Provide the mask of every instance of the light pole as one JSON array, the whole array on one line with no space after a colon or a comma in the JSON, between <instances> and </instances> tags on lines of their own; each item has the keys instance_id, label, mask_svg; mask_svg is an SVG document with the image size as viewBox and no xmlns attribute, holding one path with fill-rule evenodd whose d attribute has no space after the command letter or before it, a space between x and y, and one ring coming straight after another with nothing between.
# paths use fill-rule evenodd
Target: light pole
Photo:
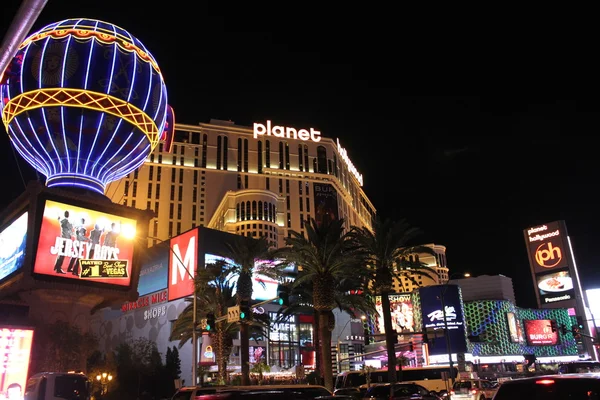
<instances>
[{"instance_id":1,"label":"light pole","mask_svg":"<svg viewBox=\"0 0 600 400\"><path fill-rule=\"evenodd\" d=\"M197 301L196 290L194 286L194 290L192 298L193 305L192 328L192 374L193 386L197 386L197 370L198 366L197 353L197 334L196 330L197 322ZM169 249L177 259L178 261L192 280L194 280L194 274L192 274L181 259L181 258L173 249L169 244ZM164 240L157 237L147 236L146 239L150 239L159 241L159 244L171 239ZM197 268L197 264L195 267Z\"/></svg>"},{"instance_id":2,"label":"light pole","mask_svg":"<svg viewBox=\"0 0 600 400\"><path fill-rule=\"evenodd\" d=\"M449 375L451 380L452 388L455 380L453 372L453 365L451 344L447 322L446 311L445 298L445 294L448 288L448 283L453 277L457 277L461 274L451 274L448 279L442 286L439 297L441 304L443 316L444 326L444 333L449 360ZM471 276L468 272L461 275L466 278Z\"/></svg>"},{"instance_id":3,"label":"light pole","mask_svg":"<svg viewBox=\"0 0 600 400\"><path fill-rule=\"evenodd\" d=\"M102 373L97 375L96 378L99 383L100 383L101 387L101 394L103 395L107 393L108 391L108 384L112 381L113 377L110 373L104 372Z\"/></svg>"}]
</instances>

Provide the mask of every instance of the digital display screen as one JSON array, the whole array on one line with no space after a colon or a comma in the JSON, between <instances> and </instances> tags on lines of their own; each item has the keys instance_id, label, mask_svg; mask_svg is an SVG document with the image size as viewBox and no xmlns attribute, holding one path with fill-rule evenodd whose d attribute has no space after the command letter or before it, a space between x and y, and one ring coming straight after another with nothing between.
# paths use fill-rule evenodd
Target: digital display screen
<instances>
[{"instance_id":1,"label":"digital display screen","mask_svg":"<svg viewBox=\"0 0 600 400\"><path fill-rule=\"evenodd\" d=\"M551 325L551 320L524 320L524 325L527 342L530 346L551 345L556 345L558 342L558 332L552 332Z\"/></svg>"},{"instance_id":2,"label":"digital display screen","mask_svg":"<svg viewBox=\"0 0 600 400\"><path fill-rule=\"evenodd\" d=\"M25 256L28 219L28 213L26 212L11 223L0 232L0 281L18 270L22 267Z\"/></svg>"},{"instance_id":3,"label":"digital display screen","mask_svg":"<svg viewBox=\"0 0 600 400\"><path fill-rule=\"evenodd\" d=\"M43 215L33 272L37 274L51 276L67 280L85 281L126 287L130 285L136 221L131 219L81 207L49 200L46 200Z\"/></svg>"},{"instance_id":4,"label":"digital display screen","mask_svg":"<svg viewBox=\"0 0 600 400\"><path fill-rule=\"evenodd\" d=\"M268 300L277 297L278 282L274 279L255 272L252 279L253 289L252 300ZM230 265L233 265L233 261L224 257L211 254L205 254L205 266L216 263L218 261L223 261ZM235 295L235 286L237 283L237 276L232 275L229 279L229 281L234 288L233 292ZM257 262L257 264L264 268L264 262Z\"/></svg>"},{"instance_id":5,"label":"digital display screen","mask_svg":"<svg viewBox=\"0 0 600 400\"><path fill-rule=\"evenodd\" d=\"M424 328L428 331L444 330L447 325L451 353L467 352L465 328L460 291L460 288L456 285L439 285L418 288L420 297ZM446 344L446 340L435 340L429 349L430 354L434 355L447 354L448 350ZM443 300L444 308L442 308L442 301Z\"/></svg>"},{"instance_id":6,"label":"digital display screen","mask_svg":"<svg viewBox=\"0 0 600 400\"><path fill-rule=\"evenodd\" d=\"M389 295L389 297L392 319L392 329L397 332L414 332L413 306L411 296L410 294L403 294L399 295ZM382 307L381 296L375 296L375 303L376 312L375 317L375 327L376 331L383 334L385 330L383 318L383 311Z\"/></svg>"},{"instance_id":7,"label":"digital display screen","mask_svg":"<svg viewBox=\"0 0 600 400\"><path fill-rule=\"evenodd\" d=\"M27 379L34 330L30 329L17 329L5 326L0 326L0 399L17 399L22 400L25 392L25 386Z\"/></svg>"}]
</instances>

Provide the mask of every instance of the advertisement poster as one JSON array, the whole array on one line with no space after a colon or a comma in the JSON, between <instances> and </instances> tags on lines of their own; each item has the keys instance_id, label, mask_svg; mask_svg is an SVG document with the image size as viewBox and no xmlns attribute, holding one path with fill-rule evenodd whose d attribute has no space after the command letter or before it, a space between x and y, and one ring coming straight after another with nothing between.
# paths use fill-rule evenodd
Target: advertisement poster
<instances>
[{"instance_id":1,"label":"advertisement poster","mask_svg":"<svg viewBox=\"0 0 600 400\"><path fill-rule=\"evenodd\" d=\"M4 326L6 327L0 327L0 399L17 399L22 400L25 390L25 386L28 374L29 363L34 330L30 329L19 329Z\"/></svg>"},{"instance_id":2,"label":"advertisement poster","mask_svg":"<svg viewBox=\"0 0 600 400\"><path fill-rule=\"evenodd\" d=\"M550 270L568 267L568 252L566 251L564 233L561 229L561 225L558 221L549 223L536 227L525 230L525 235L533 268L535 273L546 273Z\"/></svg>"},{"instance_id":3,"label":"advertisement poster","mask_svg":"<svg viewBox=\"0 0 600 400\"><path fill-rule=\"evenodd\" d=\"M129 286L131 279L132 260L136 227L136 220L48 200L45 205L34 267L34 273L75 280L81 280L121 286Z\"/></svg>"},{"instance_id":4,"label":"advertisement poster","mask_svg":"<svg viewBox=\"0 0 600 400\"><path fill-rule=\"evenodd\" d=\"M540 274L536 275L536 282L542 304L554 303L558 301L571 300L575 299L575 294L573 280L568 269L560 271L556 271L548 274Z\"/></svg>"},{"instance_id":5,"label":"advertisement poster","mask_svg":"<svg viewBox=\"0 0 600 400\"><path fill-rule=\"evenodd\" d=\"M270 277L254 272L252 280L253 287L252 298L254 300L266 300L274 298L278 296L277 287L278 289L278 281ZM233 265L233 261L224 257L211 254L205 254L205 266L222 261L229 265ZM232 274L228 279L229 283L234 287L233 294L236 294L235 286L237 283L237 275ZM257 262L256 265L260 265L261 267L265 267L264 262Z\"/></svg>"},{"instance_id":6,"label":"advertisement poster","mask_svg":"<svg viewBox=\"0 0 600 400\"><path fill-rule=\"evenodd\" d=\"M556 345L558 342L558 332L552 332L550 320L524 320L524 327L528 345L534 346L547 345Z\"/></svg>"},{"instance_id":7,"label":"advertisement poster","mask_svg":"<svg viewBox=\"0 0 600 400\"><path fill-rule=\"evenodd\" d=\"M451 350L454 353L466 353L467 349L465 333L465 327L459 286L455 285L438 285L419 288L424 328L429 331L440 330L445 330L445 325L449 328L447 333L449 337ZM446 339L437 339L430 345L429 352L433 355L447 354ZM444 323L444 311L442 308L442 299L445 306L446 323Z\"/></svg>"},{"instance_id":8,"label":"advertisement poster","mask_svg":"<svg viewBox=\"0 0 600 400\"><path fill-rule=\"evenodd\" d=\"M510 340L514 343L523 343L524 341L523 334L520 326L516 318L515 313L511 312L507 312L507 319L509 331Z\"/></svg>"},{"instance_id":9,"label":"advertisement poster","mask_svg":"<svg viewBox=\"0 0 600 400\"><path fill-rule=\"evenodd\" d=\"M395 332L414 332L413 306L410 294L401 294L399 295L389 295L390 304L392 319L392 327ZM375 317L375 328L377 332L382 334L385 333L381 300L381 296L375 296L375 303L376 312Z\"/></svg>"},{"instance_id":10,"label":"advertisement poster","mask_svg":"<svg viewBox=\"0 0 600 400\"><path fill-rule=\"evenodd\" d=\"M8 276L22 267L25 256L26 239L28 219L28 213L25 212L0 232L0 281Z\"/></svg>"},{"instance_id":11,"label":"advertisement poster","mask_svg":"<svg viewBox=\"0 0 600 400\"><path fill-rule=\"evenodd\" d=\"M212 344L211 339L208 333L203 333L201 339L202 341L200 355L200 365L205 366L210 366L216 364L216 355L213 348Z\"/></svg>"},{"instance_id":12,"label":"advertisement poster","mask_svg":"<svg viewBox=\"0 0 600 400\"><path fill-rule=\"evenodd\" d=\"M169 252L170 252L168 247L164 246L158 246L147 250L147 257L145 257L146 261L142 263L138 286L138 291L140 296L155 292L167 288Z\"/></svg>"},{"instance_id":13,"label":"advertisement poster","mask_svg":"<svg viewBox=\"0 0 600 400\"><path fill-rule=\"evenodd\" d=\"M324 222L330 222L338 218L338 210L337 193L334 187L330 184L314 183L314 196L315 218L317 225L319 226Z\"/></svg>"},{"instance_id":14,"label":"advertisement poster","mask_svg":"<svg viewBox=\"0 0 600 400\"><path fill-rule=\"evenodd\" d=\"M260 362L261 360L266 363L266 347L262 346L250 346L249 348L250 362L252 364Z\"/></svg>"},{"instance_id":15,"label":"advertisement poster","mask_svg":"<svg viewBox=\"0 0 600 400\"><path fill-rule=\"evenodd\" d=\"M190 296L194 290L194 280L195 272L198 260L198 227L178 236L171 238L169 243L170 249L168 258L169 262L168 279L168 289L169 301L175 300L183 297Z\"/></svg>"}]
</instances>

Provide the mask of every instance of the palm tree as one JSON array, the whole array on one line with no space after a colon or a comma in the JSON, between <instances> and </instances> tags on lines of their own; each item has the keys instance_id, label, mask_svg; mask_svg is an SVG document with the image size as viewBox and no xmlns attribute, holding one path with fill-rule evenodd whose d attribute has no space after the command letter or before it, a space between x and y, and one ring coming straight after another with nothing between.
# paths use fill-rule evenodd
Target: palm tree
<instances>
[{"instance_id":1,"label":"palm tree","mask_svg":"<svg viewBox=\"0 0 600 400\"><path fill-rule=\"evenodd\" d=\"M276 322L286 321L292 315L313 313L313 345L315 353L315 372L321 377L323 376L321 365L321 348L318 337L319 329L319 312L314 308L313 301L313 286L311 281L306 281L292 287L290 293L290 306L279 310ZM357 311L361 314L369 314L375 312L375 307L373 303L372 298L366 295L363 290L363 282L356 280L346 279L338 284L335 289L335 300L336 306L339 310L347 313L353 318L357 318ZM331 312L329 315L329 326L335 323L335 318Z\"/></svg>"},{"instance_id":2,"label":"palm tree","mask_svg":"<svg viewBox=\"0 0 600 400\"><path fill-rule=\"evenodd\" d=\"M404 220L394 222L388 219L384 221L376 217L373 224L373 229L354 227L350 233L350 237L360 252L371 274L370 279L374 292L381 296L382 311L385 331L388 363L389 382L396 382L397 378L401 379L402 370L400 365L400 378L396 373L396 353L394 343L394 337L396 333L392 328L391 312L388 294L392 291L394 279L405 277L415 283L414 275L430 277L437 272L417 260L411 262L411 255L422 253L436 254L431 248L424 246L407 246L408 242L420 234L420 230L411 226Z\"/></svg>"},{"instance_id":3,"label":"palm tree","mask_svg":"<svg viewBox=\"0 0 600 400\"><path fill-rule=\"evenodd\" d=\"M321 346L321 364L324 377L324 384L329 390L333 390L333 380L331 360L331 321L330 314L337 305L336 300L336 287L345 283L350 278L354 279L363 276L362 269L349 240L348 235L344 233L344 220L335 220L317 225L316 220L312 219L305 223L306 237L297 232L291 231L291 237L286 238L287 247L283 248L276 252L276 256L284 260L286 264L295 263L301 269L293 286L303 285L311 281L312 289L312 302L319 319L319 335Z\"/></svg>"},{"instance_id":4,"label":"palm tree","mask_svg":"<svg viewBox=\"0 0 600 400\"><path fill-rule=\"evenodd\" d=\"M270 258L269 243L267 239L263 237L256 239L242 236L231 242L225 243L225 250L223 256L231 260L226 266L237 279L236 290L237 304L250 303L253 291L253 286L252 277L254 272L259 272L266 275L270 275L273 273L265 266L268 264L260 264L259 261L268 261ZM250 335L250 320L240 321L240 351L241 373L241 385L250 385L249 345Z\"/></svg>"},{"instance_id":5,"label":"palm tree","mask_svg":"<svg viewBox=\"0 0 600 400\"><path fill-rule=\"evenodd\" d=\"M231 271L219 263L207 265L205 269L198 269L195 279L195 294L197 298L197 322L208 313L213 313L216 318L226 315L227 308L236 304L236 299L233 293L234 287L231 281ZM209 332L211 343L215 351L220 382L225 382L227 378L227 364L233 345L233 338L239 329L236 324L220 321L213 331ZM193 315L193 304L189 304L182 312L174 324L170 340L179 340L179 349L192 337Z\"/></svg>"}]
</instances>

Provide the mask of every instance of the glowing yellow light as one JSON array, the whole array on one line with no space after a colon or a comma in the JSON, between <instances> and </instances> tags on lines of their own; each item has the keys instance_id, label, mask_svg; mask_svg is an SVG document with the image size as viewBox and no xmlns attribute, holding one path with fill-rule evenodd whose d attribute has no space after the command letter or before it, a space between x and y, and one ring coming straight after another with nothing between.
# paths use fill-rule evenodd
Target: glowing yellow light
<instances>
[{"instance_id":1,"label":"glowing yellow light","mask_svg":"<svg viewBox=\"0 0 600 400\"><path fill-rule=\"evenodd\" d=\"M131 52L135 52L139 58L151 64L157 73L161 74L158 64L151 58L149 54L131 42L129 38L125 38L112 32L105 31L105 32L96 31L94 27L84 27L78 26L77 29L63 29L47 31L38 33L27 38L18 48L21 49L34 42L50 37L57 39L62 39L69 35L71 35L79 39L93 39L105 44L109 44L116 43L119 48L125 51Z\"/></svg>"},{"instance_id":2,"label":"glowing yellow light","mask_svg":"<svg viewBox=\"0 0 600 400\"><path fill-rule=\"evenodd\" d=\"M44 88L23 93L11 99L5 106L2 112L2 119L7 130L10 122L18 115L29 110L39 108L60 106L81 108L104 112L123 119L140 129L148 137L152 150L156 147L159 141L160 134L157 126L150 116L135 106L125 101L107 94L80 89L60 88Z\"/></svg>"},{"instance_id":3,"label":"glowing yellow light","mask_svg":"<svg viewBox=\"0 0 600 400\"><path fill-rule=\"evenodd\" d=\"M121 226L121 236L122 236L127 239L131 239L135 238L136 234L136 230L135 227L129 224L125 224Z\"/></svg>"}]
</instances>

